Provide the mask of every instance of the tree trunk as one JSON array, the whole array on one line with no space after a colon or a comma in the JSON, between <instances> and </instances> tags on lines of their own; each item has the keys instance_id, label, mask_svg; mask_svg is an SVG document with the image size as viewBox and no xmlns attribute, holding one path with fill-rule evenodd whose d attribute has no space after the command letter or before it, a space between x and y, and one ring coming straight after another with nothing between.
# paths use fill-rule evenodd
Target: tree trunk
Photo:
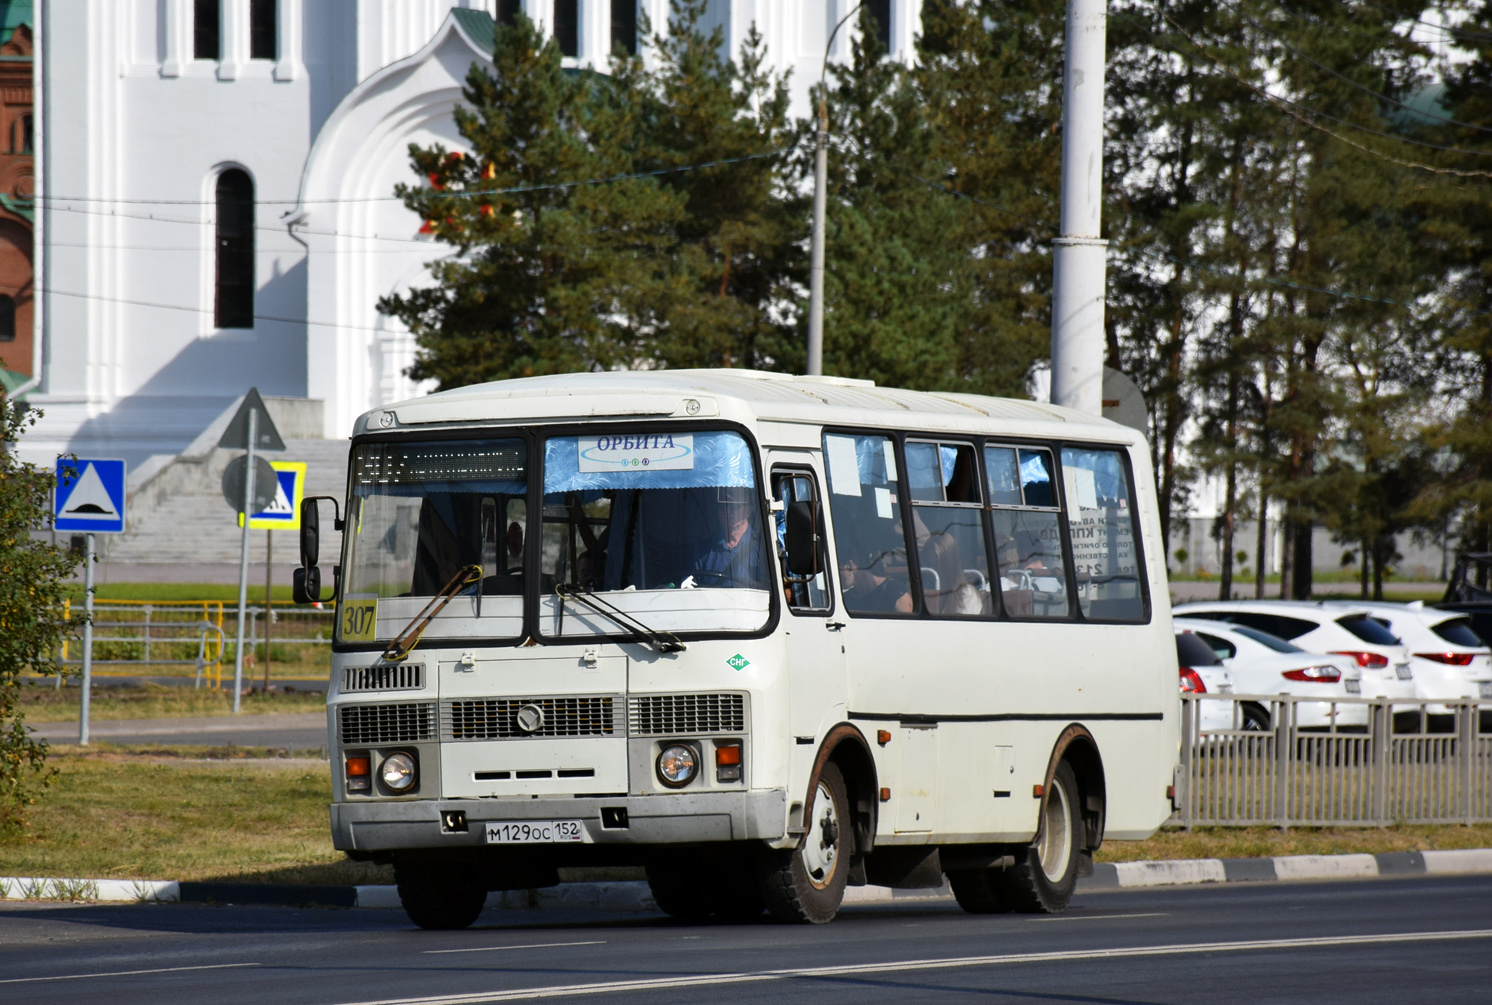
<instances>
[{"instance_id":1,"label":"tree trunk","mask_svg":"<svg viewBox=\"0 0 1492 1005\"><path fill-rule=\"evenodd\" d=\"M1267 555L1269 544L1267 520L1268 508L1267 497L1262 490L1262 476L1257 511L1257 520L1255 554L1255 599L1261 600L1265 599L1267 575Z\"/></svg>"},{"instance_id":2,"label":"tree trunk","mask_svg":"<svg viewBox=\"0 0 1492 1005\"><path fill-rule=\"evenodd\" d=\"M1313 535L1314 521L1307 519L1297 519L1294 524L1295 549L1294 570L1291 598L1298 600L1310 600L1313 588Z\"/></svg>"}]
</instances>

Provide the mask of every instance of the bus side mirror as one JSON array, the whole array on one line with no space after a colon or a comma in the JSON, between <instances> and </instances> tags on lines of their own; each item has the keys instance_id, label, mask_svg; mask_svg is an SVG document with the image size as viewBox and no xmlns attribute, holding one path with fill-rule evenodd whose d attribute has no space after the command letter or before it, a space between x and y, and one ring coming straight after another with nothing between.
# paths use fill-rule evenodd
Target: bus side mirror
<instances>
[{"instance_id":1,"label":"bus side mirror","mask_svg":"<svg viewBox=\"0 0 1492 1005\"><path fill-rule=\"evenodd\" d=\"M796 576L813 576L819 573L818 560L818 544L814 509L809 501L797 501L789 504L786 509L784 534L789 574Z\"/></svg>"},{"instance_id":2,"label":"bus side mirror","mask_svg":"<svg viewBox=\"0 0 1492 1005\"><path fill-rule=\"evenodd\" d=\"M303 500L301 508L300 547L302 569L311 569L317 566L319 559L319 507L317 498Z\"/></svg>"},{"instance_id":3,"label":"bus side mirror","mask_svg":"<svg viewBox=\"0 0 1492 1005\"><path fill-rule=\"evenodd\" d=\"M293 571L292 594L294 603L304 604L320 602L320 571L317 566L297 568Z\"/></svg>"}]
</instances>

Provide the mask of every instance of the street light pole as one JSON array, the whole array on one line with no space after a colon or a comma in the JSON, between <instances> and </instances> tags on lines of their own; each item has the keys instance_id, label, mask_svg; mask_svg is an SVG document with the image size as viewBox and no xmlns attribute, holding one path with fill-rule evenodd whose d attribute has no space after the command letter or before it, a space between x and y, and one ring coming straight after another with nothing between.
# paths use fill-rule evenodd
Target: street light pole
<instances>
[{"instance_id":1,"label":"street light pole","mask_svg":"<svg viewBox=\"0 0 1492 1005\"><path fill-rule=\"evenodd\" d=\"M1066 45L1064 77L1060 221L1060 236L1052 242L1054 265L1051 350L1051 403L1095 415L1102 415L1106 244L1101 238L1103 120L1106 20L1106 0L1068 0L1066 7Z\"/></svg>"},{"instance_id":2,"label":"street light pole","mask_svg":"<svg viewBox=\"0 0 1492 1005\"><path fill-rule=\"evenodd\" d=\"M809 323L807 353L807 375L822 375L824 281L828 122L826 80L827 64L838 30L864 5L862 0L840 19L829 36L821 69L817 118L815 161L815 183L811 240Z\"/></svg>"}]
</instances>

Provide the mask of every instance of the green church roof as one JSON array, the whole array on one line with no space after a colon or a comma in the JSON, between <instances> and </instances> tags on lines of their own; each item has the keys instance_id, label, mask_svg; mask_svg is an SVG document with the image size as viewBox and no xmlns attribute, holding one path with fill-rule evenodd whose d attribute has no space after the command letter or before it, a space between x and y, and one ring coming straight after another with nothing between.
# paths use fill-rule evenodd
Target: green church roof
<instances>
[{"instance_id":1,"label":"green church roof","mask_svg":"<svg viewBox=\"0 0 1492 1005\"><path fill-rule=\"evenodd\" d=\"M28 25L34 25L33 4L32 0L0 0L0 43L8 41L16 28L23 24Z\"/></svg>"}]
</instances>

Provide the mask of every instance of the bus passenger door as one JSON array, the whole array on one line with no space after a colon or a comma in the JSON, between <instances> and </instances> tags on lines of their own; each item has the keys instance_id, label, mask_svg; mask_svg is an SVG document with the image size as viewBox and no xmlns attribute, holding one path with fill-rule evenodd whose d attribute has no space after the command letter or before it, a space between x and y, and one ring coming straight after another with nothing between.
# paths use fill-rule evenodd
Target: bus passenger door
<instances>
[{"instance_id":1,"label":"bus passenger door","mask_svg":"<svg viewBox=\"0 0 1492 1005\"><path fill-rule=\"evenodd\" d=\"M842 634L843 620L835 608L819 476L810 454L797 452L775 452L772 457L772 482L778 549L781 562L787 614L783 621L789 678L789 720L794 742L794 777L798 777L799 757L811 763L818 748L814 742L825 728L844 719L846 696L845 658ZM807 503L813 512L816 531L816 573L798 576L790 575L785 558L786 508L795 503Z\"/></svg>"}]
</instances>

